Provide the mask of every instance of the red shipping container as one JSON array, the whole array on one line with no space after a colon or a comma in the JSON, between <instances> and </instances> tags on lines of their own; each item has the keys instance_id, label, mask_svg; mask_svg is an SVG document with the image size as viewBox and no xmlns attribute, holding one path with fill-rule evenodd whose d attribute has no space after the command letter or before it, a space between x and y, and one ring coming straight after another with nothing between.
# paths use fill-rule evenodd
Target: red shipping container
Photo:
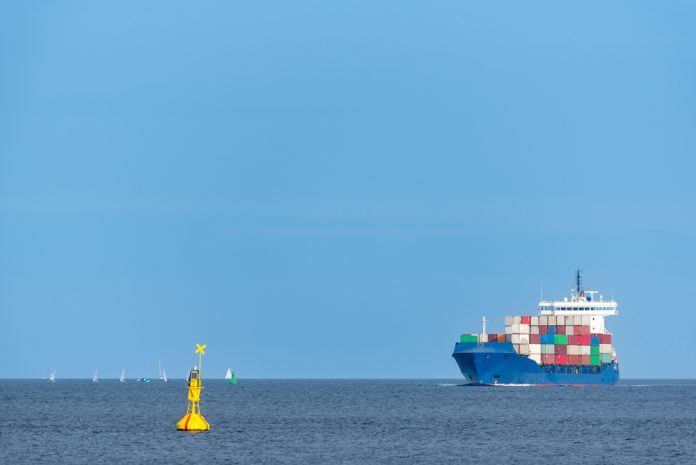
<instances>
[{"instance_id":1,"label":"red shipping container","mask_svg":"<svg viewBox=\"0 0 696 465\"><path fill-rule=\"evenodd\" d=\"M531 316L521 316L521 324L531 324Z\"/></svg>"},{"instance_id":2,"label":"red shipping container","mask_svg":"<svg viewBox=\"0 0 696 465\"><path fill-rule=\"evenodd\" d=\"M530 334L529 336L529 340L530 344L540 344L540 335L538 334Z\"/></svg>"},{"instance_id":3,"label":"red shipping container","mask_svg":"<svg viewBox=\"0 0 696 465\"><path fill-rule=\"evenodd\" d=\"M565 333L565 326L561 325L562 326L556 326L556 334L559 334L564 335Z\"/></svg>"},{"instance_id":4,"label":"red shipping container","mask_svg":"<svg viewBox=\"0 0 696 465\"><path fill-rule=\"evenodd\" d=\"M496 342L497 340L497 334L488 334L488 342Z\"/></svg>"},{"instance_id":5,"label":"red shipping container","mask_svg":"<svg viewBox=\"0 0 696 465\"><path fill-rule=\"evenodd\" d=\"M611 334L600 334L600 343L603 344L611 344Z\"/></svg>"},{"instance_id":6,"label":"red shipping container","mask_svg":"<svg viewBox=\"0 0 696 465\"><path fill-rule=\"evenodd\" d=\"M502 333L503 334L497 334L497 342L506 342L506 334Z\"/></svg>"},{"instance_id":7,"label":"red shipping container","mask_svg":"<svg viewBox=\"0 0 696 465\"><path fill-rule=\"evenodd\" d=\"M579 345L579 337L581 336L571 335L567 337L568 341L568 345Z\"/></svg>"},{"instance_id":8,"label":"red shipping container","mask_svg":"<svg viewBox=\"0 0 696 465\"><path fill-rule=\"evenodd\" d=\"M542 354L542 363L545 364L554 364L555 362L555 355L544 354L543 356Z\"/></svg>"},{"instance_id":9,"label":"red shipping container","mask_svg":"<svg viewBox=\"0 0 696 465\"><path fill-rule=\"evenodd\" d=\"M582 330L582 335L590 335L590 326L581 326Z\"/></svg>"},{"instance_id":10,"label":"red shipping container","mask_svg":"<svg viewBox=\"0 0 696 465\"><path fill-rule=\"evenodd\" d=\"M560 345L555 345L555 351L556 355L567 355L567 347L566 345L562 345L558 344Z\"/></svg>"},{"instance_id":11,"label":"red shipping container","mask_svg":"<svg viewBox=\"0 0 696 465\"><path fill-rule=\"evenodd\" d=\"M547 334L548 332L548 327L545 325L541 326L539 326L539 334Z\"/></svg>"},{"instance_id":12,"label":"red shipping container","mask_svg":"<svg viewBox=\"0 0 696 465\"><path fill-rule=\"evenodd\" d=\"M567 355L557 355L556 354L555 359L556 364L565 365L569 364L568 363L568 360Z\"/></svg>"},{"instance_id":13,"label":"red shipping container","mask_svg":"<svg viewBox=\"0 0 696 465\"><path fill-rule=\"evenodd\" d=\"M581 358L581 364L584 365L590 365L590 356L588 355L582 355Z\"/></svg>"},{"instance_id":14,"label":"red shipping container","mask_svg":"<svg viewBox=\"0 0 696 465\"><path fill-rule=\"evenodd\" d=\"M577 355L569 355L568 358L568 363L573 365L577 365L581 363L581 356Z\"/></svg>"}]
</instances>

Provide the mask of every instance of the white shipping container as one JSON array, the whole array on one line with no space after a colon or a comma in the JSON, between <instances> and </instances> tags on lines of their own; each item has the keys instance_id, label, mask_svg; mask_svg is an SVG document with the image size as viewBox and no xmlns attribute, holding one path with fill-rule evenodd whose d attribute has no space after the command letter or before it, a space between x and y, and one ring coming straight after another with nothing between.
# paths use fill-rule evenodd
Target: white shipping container
<instances>
[{"instance_id":1,"label":"white shipping container","mask_svg":"<svg viewBox=\"0 0 696 465\"><path fill-rule=\"evenodd\" d=\"M520 334L516 333L513 333L511 336L511 342L514 344L520 344L521 340L520 339Z\"/></svg>"},{"instance_id":2,"label":"white shipping container","mask_svg":"<svg viewBox=\"0 0 696 465\"><path fill-rule=\"evenodd\" d=\"M513 319L513 324L520 324L521 322L521 316L514 316Z\"/></svg>"},{"instance_id":3,"label":"white shipping container","mask_svg":"<svg viewBox=\"0 0 696 465\"><path fill-rule=\"evenodd\" d=\"M565 325L566 323L566 319L564 316L560 315L561 316L556 316L556 324L559 325Z\"/></svg>"},{"instance_id":4,"label":"white shipping container","mask_svg":"<svg viewBox=\"0 0 696 465\"><path fill-rule=\"evenodd\" d=\"M571 324L571 326L566 326L565 329L565 334L568 335L574 335L574 328Z\"/></svg>"},{"instance_id":5,"label":"white shipping container","mask_svg":"<svg viewBox=\"0 0 696 465\"><path fill-rule=\"evenodd\" d=\"M554 354L555 352L555 346L552 344L542 344L541 346L541 350L542 354Z\"/></svg>"},{"instance_id":6,"label":"white shipping container","mask_svg":"<svg viewBox=\"0 0 696 465\"><path fill-rule=\"evenodd\" d=\"M539 334L539 327L537 326L531 326L530 330L530 334Z\"/></svg>"},{"instance_id":7,"label":"white shipping container","mask_svg":"<svg viewBox=\"0 0 696 465\"><path fill-rule=\"evenodd\" d=\"M531 316L531 318L530 322L532 326L538 326L539 324L539 317L537 316Z\"/></svg>"},{"instance_id":8,"label":"white shipping container","mask_svg":"<svg viewBox=\"0 0 696 465\"><path fill-rule=\"evenodd\" d=\"M611 354L612 352L612 345L610 344L600 344L599 347L600 354Z\"/></svg>"},{"instance_id":9,"label":"white shipping container","mask_svg":"<svg viewBox=\"0 0 696 465\"><path fill-rule=\"evenodd\" d=\"M539 364L541 364L541 355L539 354L531 354L530 353L529 358Z\"/></svg>"},{"instance_id":10,"label":"white shipping container","mask_svg":"<svg viewBox=\"0 0 696 465\"><path fill-rule=\"evenodd\" d=\"M529 344L529 335L527 334L520 334L520 343L523 344Z\"/></svg>"},{"instance_id":11,"label":"white shipping container","mask_svg":"<svg viewBox=\"0 0 696 465\"><path fill-rule=\"evenodd\" d=\"M522 355L527 355L530 353L528 344L520 344L518 353Z\"/></svg>"},{"instance_id":12,"label":"white shipping container","mask_svg":"<svg viewBox=\"0 0 696 465\"><path fill-rule=\"evenodd\" d=\"M547 317L548 325L556 325L556 316L549 316Z\"/></svg>"},{"instance_id":13,"label":"white shipping container","mask_svg":"<svg viewBox=\"0 0 696 465\"><path fill-rule=\"evenodd\" d=\"M591 324L591 317L589 316L582 316L582 323L580 324L588 326Z\"/></svg>"},{"instance_id":14,"label":"white shipping container","mask_svg":"<svg viewBox=\"0 0 696 465\"><path fill-rule=\"evenodd\" d=\"M589 346L580 346L581 353L579 354L582 355L591 355L591 347Z\"/></svg>"},{"instance_id":15,"label":"white shipping container","mask_svg":"<svg viewBox=\"0 0 696 465\"><path fill-rule=\"evenodd\" d=\"M506 325L505 328L505 333L508 334L512 334L512 326L510 325Z\"/></svg>"},{"instance_id":16,"label":"white shipping container","mask_svg":"<svg viewBox=\"0 0 696 465\"><path fill-rule=\"evenodd\" d=\"M548 324L548 317L546 316L540 316L539 319L539 325L544 326Z\"/></svg>"},{"instance_id":17,"label":"white shipping container","mask_svg":"<svg viewBox=\"0 0 696 465\"><path fill-rule=\"evenodd\" d=\"M506 326L509 326L513 324L514 323L513 318L513 316L506 316L504 320Z\"/></svg>"},{"instance_id":18,"label":"white shipping container","mask_svg":"<svg viewBox=\"0 0 696 465\"><path fill-rule=\"evenodd\" d=\"M575 315L577 316L573 316L573 325L577 326L582 325L582 316Z\"/></svg>"},{"instance_id":19,"label":"white shipping container","mask_svg":"<svg viewBox=\"0 0 696 465\"><path fill-rule=\"evenodd\" d=\"M541 354L541 345L539 344L529 344L529 348L530 354Z\"/></svg>"},{"instance_id":20,"label":"white shipping container","mask_svg":"<svg viewBox=\"0 0 696 465\"><path fill-rule=\"evenodd\" d=\"M519 334L520 325L518 323L514 323L512 326L512 334Z\"/></svg>"},{"instance_id":21,"label":"white shipping container","mask_svg":"<svg viewBox=\"0 0 696 465\"><path fill-rule=\"evenodd\" d=\"M516 352L519 353L520 349L520 345L518 344L514 344L513 342L513 347Z\"/></svg>"},{"instance_id":22,"label":"white shipping container","mask_svg":"<svg viewBox=\"0 0 696 465\"><path fill-rule=\"evenodd\" d=\"M530 326L527 324L520 324L519 327L519 333L524 334L529 334L530 330Z\"/></svg>"},{"instance_id":23,"label":"white shipping container","mask_svg":"<svg viewBox=\"0 0 696 465\"><path fill-rule=\"evenodd\" d=\"M567 355L581 355L580 352L580 346L576 345L567 345Z\"/></svg>"}]
</instances>

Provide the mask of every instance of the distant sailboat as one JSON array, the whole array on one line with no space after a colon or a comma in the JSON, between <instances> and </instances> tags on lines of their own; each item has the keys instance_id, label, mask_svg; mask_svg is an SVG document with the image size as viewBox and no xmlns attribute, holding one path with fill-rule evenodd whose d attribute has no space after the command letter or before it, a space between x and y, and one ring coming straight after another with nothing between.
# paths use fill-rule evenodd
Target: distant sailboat
<instances>
[{"instance_id":1,"label":"distant sailboat","mask_svg":"<svg viewBox=\"0 0 696 465\"><path fill-rule=\"evenodd\" d=\"M235 372L230 369L229 367L225 375L225 379L229 381L229 384L234 385L238 384L238 383Z\"/></svg>"},{"instance_id":2,"label":"distant sailboat","mask_svg":"<svg viewBox=\"0 0 696 465\"><path fill-rule=\"evenodd\" d=\"M54 369L52 369L50 373L49 378L48 378L51 383L55 383L56 379L56 370Z\"/></svg>"},{"instance_id":3,"label":"distant sailboat","mask_svg":"<svg viewBox=\"0 0 696 465\"><path fill-rule=\"evenodd\" d=\"M159 362L159 379L164 382L166 382L168 381L164 370L161 365L161 362Z\"/></svg>"},{"instance_id":4,"label":"distant sailboat","mask_svg":"<svg viewBox=\"0 0 696 465\"><path fill-rule=\"evenodd\" d=\"M120 383L124 383L126 382L125 377L125 369L123 369L121 373L119 381Z\"/></svg>"},{"instance_id":5,"label":"distant sailboat","mask_svg":"<svg viewBox=\"0 0 696 465\"><path fill-rule=\"evenodd\" d=\"M93 383L97 383L98 381L98 372L99 371L95 370L92 380Z\"/></svg>"}]
</instances>

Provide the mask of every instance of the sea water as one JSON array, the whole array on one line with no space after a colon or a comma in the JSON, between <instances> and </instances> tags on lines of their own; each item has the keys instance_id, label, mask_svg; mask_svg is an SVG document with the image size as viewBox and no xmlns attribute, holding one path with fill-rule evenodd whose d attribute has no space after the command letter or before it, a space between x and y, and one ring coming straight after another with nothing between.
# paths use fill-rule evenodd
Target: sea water
<instances>
[{"instance_id":1,"label":"sea water","mask_svg":"<svg viewBox=\"0 0 696 465\"><path fill-rule=\"evenodd\" d=\"M279 464L696 464L696 381L653 381L625 380L611 387L464 387L459 380L243 380L236 387L219 380L205 380L201 408L212 429L206 433L176 432L175 425L186 409L186 386L183 380L147 383L58 379L57 383L37 380L0 380L0 403L4 415L0 424L0 464L214 464L218 463Z\"/></svg>"}]
</instances>

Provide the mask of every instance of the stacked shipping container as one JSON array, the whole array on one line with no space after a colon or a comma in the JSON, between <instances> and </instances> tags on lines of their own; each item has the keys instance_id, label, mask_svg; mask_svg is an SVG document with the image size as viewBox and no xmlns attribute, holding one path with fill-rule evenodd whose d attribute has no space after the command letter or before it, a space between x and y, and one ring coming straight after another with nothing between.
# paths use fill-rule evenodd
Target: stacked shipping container
<instances>
[{"instance_id":1,"label":"stacked shipping container","mask_svg":"<svg viewBox=\"0 0 696 465\"><path fill-rule=\"evenodd\" d=\"M567 316L558 315L554 316L505 316L505 334L463 334L459 342L511 342L517 353L528 357L541 365L598 365L612 362L612 335L607 333L599 334L590 333L590 316Z\"/></svg>"}]
</instances>

